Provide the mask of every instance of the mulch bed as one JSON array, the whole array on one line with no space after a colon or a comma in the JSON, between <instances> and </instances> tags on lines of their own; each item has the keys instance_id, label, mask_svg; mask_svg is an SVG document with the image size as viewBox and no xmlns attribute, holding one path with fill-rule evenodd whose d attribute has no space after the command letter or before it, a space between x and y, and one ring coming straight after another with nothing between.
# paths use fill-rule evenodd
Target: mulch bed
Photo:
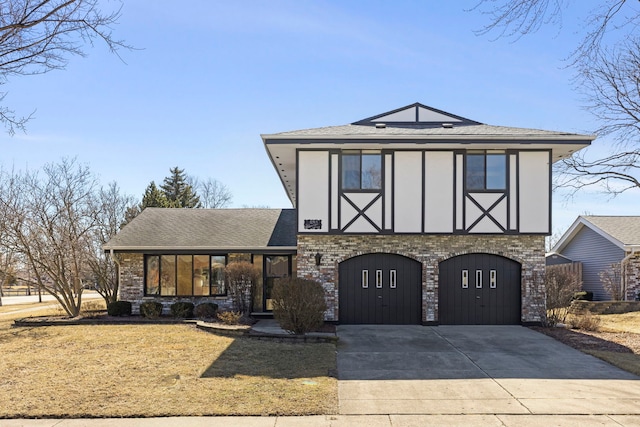
<instances>
[{"instance_id":1,"label":"mulch bed","mask_svg":"<svg viewBox=\"0 0 640 427\"><path fill-rule=\"evenodd\" d=\"M623 353L629 353L640 354L640 334L625 332L600 332L570 329L561 327L550 328L536 327L532 327L532 329L549 336L569 346L579 350L603 351Z\"/></svg>"}]
</instances>

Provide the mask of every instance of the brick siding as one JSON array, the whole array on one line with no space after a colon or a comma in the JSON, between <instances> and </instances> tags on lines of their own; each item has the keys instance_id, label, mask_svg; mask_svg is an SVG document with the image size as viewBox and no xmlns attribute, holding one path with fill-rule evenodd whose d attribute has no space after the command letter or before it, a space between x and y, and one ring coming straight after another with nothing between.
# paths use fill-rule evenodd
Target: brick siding
<instances>
[{"instance_id":1,"label":"brick siding","mask_svg":"<svg viewBox=\"0 0 640 427\"><path fill-rule=\"evenodd\" d=\"M454 256L472 253L486 253L498 255L517 261L521 264L522 280L521 284L522 306L521 320L526 323L530 322L535 323L542 321L545 313L543 279L545 268L544 236L520 235L488 236L454 235L298 235L297 256L298 276L319 281L325 289L328 308L324 319L328 321L339 321L338 270L341 262L352 257L369 253L391 253L405 256L420 262L423 267L422 290L422 322L438 322L438 270L440 262ZM315 256L318 252L322 254L321 266L316 266Z\"/></svg>"}]
</instances>

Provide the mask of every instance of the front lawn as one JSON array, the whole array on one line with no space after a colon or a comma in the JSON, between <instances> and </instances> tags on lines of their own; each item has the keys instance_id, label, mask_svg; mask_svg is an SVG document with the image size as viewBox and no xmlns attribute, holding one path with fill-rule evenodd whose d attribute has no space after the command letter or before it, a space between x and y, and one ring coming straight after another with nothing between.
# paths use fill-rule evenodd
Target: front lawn
<instances>
[{"instance_id":1,"label":"front lawn","mask_svg":"<svg viewBox=\"0 0 640 427\"><path fill-rule=\"evenodd\" d=\"M131 417L212 415L280 415L330 414L337 411L337 380L331 375L336 370L335 343L281 343L243 338L228 338L201 331L190 325L95 325L12 328L8 318L4 316L0 320L0 417Z\"/></svg>"}]
</instances>

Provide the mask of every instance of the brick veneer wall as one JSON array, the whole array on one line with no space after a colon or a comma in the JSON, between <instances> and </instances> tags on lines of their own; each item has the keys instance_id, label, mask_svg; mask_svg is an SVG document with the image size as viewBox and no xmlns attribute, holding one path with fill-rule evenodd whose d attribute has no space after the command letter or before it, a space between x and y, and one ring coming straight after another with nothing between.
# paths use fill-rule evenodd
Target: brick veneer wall
<instances>
[{"instance_id":1,"label":"brick veneer wall","mask_svg":"<svg viewBox=\"0 0 640 427\"><path fill-rule=\"evenodd\" d=\"M422 322L438 322L438 274L439 262L458 255L473 253L486 253L499 255L515 260L521 264L522 280L521 286L522 306L521 320L526 323L530 322L534 323L541 322L545 313L543 280L545 265L544 236L521 235L487 236L459 235L299 235L297 249L298 276L319 281L325 289L328 309L325 313L325 321L339 321L338 316L339 311L338 282L339 263L349 258L369 253L391 253L406 256L422 263L423 269L422 292ZM315 256L318 252L322 254L321 266L316 266Z\"/></svg>"},{"instance_id":2,"label":"brick veneer wall","mask_svg":"<svg viewBox=\"0 0 640 427\"><path fill-rule=\"evenodd\" d=\"M231 309L232 303L228 297L164 297L144 296L144 255L136 253L126 253L122 254L118 254L120 268L119 269L119 276L120 284L118 294L118 300L128 301L132 303L132 312L139 315L139 308L141 303L148 301L157 301L163 303L165 315L169 313L169 307L172 303L180 301L189 301L196 305L205 302L212 302L218 304L219 308L225 310Z\"/></svg>"},{"instance_id":3,"label":"brick veneer wall","mask_svg":"<svg viewBox=\"0 0 640 427\"><path fill-rule=\"evenodd\" d=\"M632 301L636 300L640 295L640 253L638 253L628 260L626 265L627 295L627 300Z\"/></svg>"}]
</instances>

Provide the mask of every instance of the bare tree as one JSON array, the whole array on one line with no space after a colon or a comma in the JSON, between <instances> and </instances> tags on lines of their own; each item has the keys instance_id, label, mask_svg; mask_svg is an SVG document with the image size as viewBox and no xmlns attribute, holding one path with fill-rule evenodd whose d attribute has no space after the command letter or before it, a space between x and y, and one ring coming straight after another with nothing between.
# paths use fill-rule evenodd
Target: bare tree
<instances>
[{"instance_id":1,"label":"bare tree","mask_svg":"<svg viewBox=\"0 0 640 427\"><path fill-rule=\"evenodd\" d=\"M622 276L621 265L620 263L614 263L598 273L604 289L613 301L620 301L624 299L624 292Z\"/></svg>"},{"instance_id":2,"label":"bare tree","mask_svg":"<svg viewBox=\"0 0 640 427\"><path fill-rule=\"evenodd\" d=\"M640 94L638 88L640 84L640 40L635 36L640 20L640 10L627 0L606 0L587 12L583 2L576 2L586 13L581 41L568 52L568 64L576 70L574 85L584 98L585 106L594 116L600 124L593 131L601 135L611 135L617 143L603 156L592 158L590 150L584 150L557 164L555 186L567 187L575 191L586 186L596 186L605 192L614 196L630 189L640 189L640 133ZM535 32L545 25L557 26L560 30L563 25L563 12L570 7L570 2L559 0L506 0L502 1L480 0L475 9L490 16L490 23L477 33L483 34L497 33L499 37L511 37L517 39L525 35Z\"/></svg>"},{"instance_id":3,"label":"bare tree","mask_svg":"<svg viewBox=\"0 0 640 427\"><path fill-rule=\"evenodd\" d=\"M196 178L190 178L199 195L202 208L223 208L228 206L232 200L232 194L226 185L219 181L211 178L201 181Z\"/></svg>"},{"instance_id":4,"label":"bare tree","mask_svg":"<svg viewBox=\"0 0 640 427\"><path fill-rule=\"evenodd\" d=\"M121 40L115 39L112 34L112 27L121 16L121 7L109 12L103 12L99 6L99 0L5 0L0 2L0 84L5 84L11 77L46 73L58 69L64 69L68 62L69 56L75 55L84 56L83 45L92 44L97 40L102 40L113 53L117 53L120 48L131 48ZM32 116L20 117L10 108L3 105L0 109L0 120L11 135L17 130L24 130L26 123ZM4 101L7 92L0 92L0 102Z\"/></svg>"},{"instance_id":5,"label":"bare tree","mask_svg":"<svg viewBox=\"0 0 640 427\"><path fill-rule=\"evenodd\" d=\"M117 300L118 288L117 274L118 276L117 260L111 258L111 254L106 254L101 247L112 238L120 229L127 212L136 204L133 196L122 195L116 182L112 182L105 188L101 188L98 193L98 199L96 207L97 222L92 232L93 236L88 241L88 251L87 262L93 277L95 289L104 299L107 305Z\"/></svg>"},{"instance_id":6,"label":"bare tree","mask_svg":"<svg viewBox=\"0 0 640 427\"><path fill-rule=\"evenodd\" d=\"M0 204L8 216L8 223L6 240L0 243L6 248L20 255L33 275L33 282L55 297L69 316L75 317L79 314L82 301L83 284L92 277L88 265L88 249L98 220L96 191L98 183L87 167L77 165L74 160L64 160L58 164L48 164L43 169L43 177L31 172L15 173L5 177L6 183L0 196Z\"/></svg>"},{"instance_id":7,"label":"bare tree","mask_svg":"<svg viewBox=\"0 0 640 427\"><path fill-rule=\"evenodd\" d=\"M555 326L556 324L565 322L568 314L568 308L570 305L574 294L580 290L582 285L577 274L571 272L561 266L547 266L544 278L546 319L545 324L548 326Z\"/></svg>"},{"instance_id":8,"label":"bare tree","mask_svg":"<svg viewBox=\"0 0 640 427\"><path fill-rule=\"evenodd\" d=\"M261 277L260 269L256 266L246 261L230 262L225 268L225 275L229 293L233 302L234 310L240 312L244 315L250 314L253 307L253 295L256 287Z\"/></svg>"}]
</instances>

